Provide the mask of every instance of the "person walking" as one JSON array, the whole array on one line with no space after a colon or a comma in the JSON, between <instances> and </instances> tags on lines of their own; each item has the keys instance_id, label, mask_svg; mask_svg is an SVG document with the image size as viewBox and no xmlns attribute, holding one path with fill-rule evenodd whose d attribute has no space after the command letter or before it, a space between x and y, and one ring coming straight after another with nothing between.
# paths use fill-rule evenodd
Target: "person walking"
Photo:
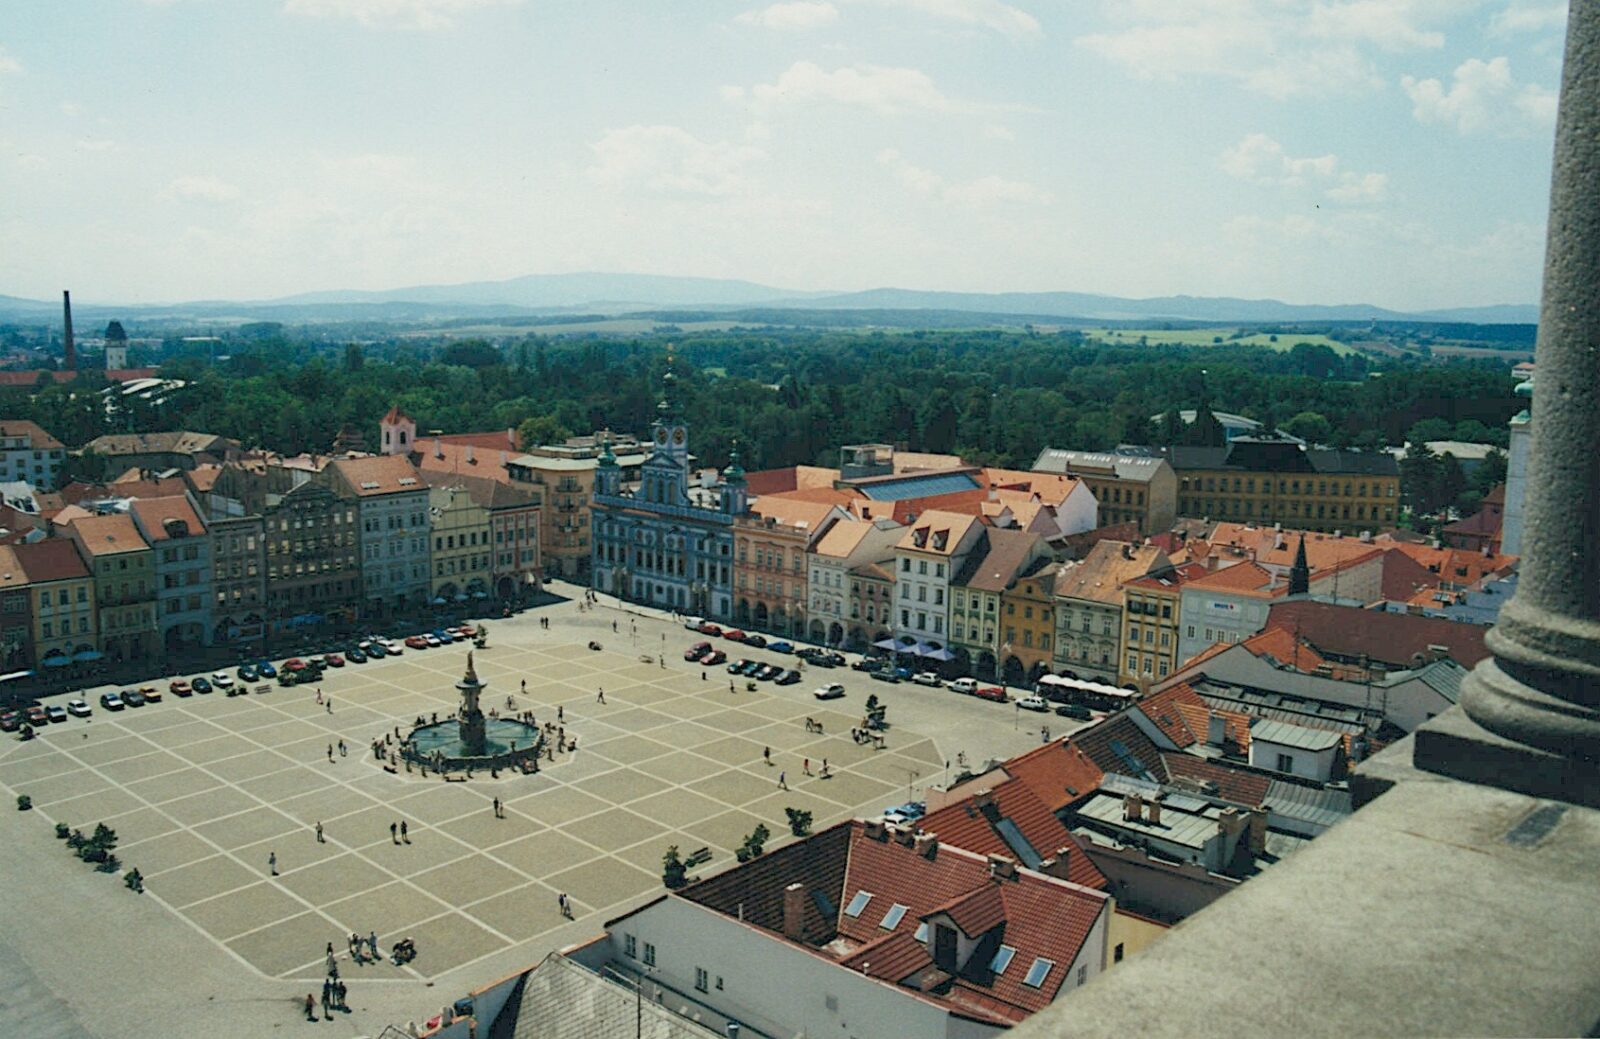
<instances>
[{"instance_id":1,"label":"person walking","mask_svg":"<svg viewBox=\"0 0 1600 1039\"><path fill-rule=\"evenodd\" d=\"M410 844L408 833L408 828L406 820L401 820L399 827L399 831L402 843L406 844Z\"/></svg>"},{"instance_id":2,"label":"person walking","mask_svg":"<svg viewBox=\"0 0 1600 1039\"><path fill-rule=\"evenodd\" d=\"M562 916L570 919L572 916L568 895L564 892L558 893L558 907Z\"/></svg>"},{"instance_id":3,"label":"person walking","mask_svg":"<svg viewBox=\"0 0 1600 1039\"><path fill-rule=\"evenodd\" d=\"M606 702L603 687L599 687L597 693L597 703L604 705Z\"/></svg>"},{"instance_id":4,"label":"person walking","mask_svg":"<svg viewBox=\"0 0 1600 1039\"><path fill-rule=\"evenodd\" d=\"M278 876L277 861L275 850L271 850L269 853L268 863L271 876Z\"/></svg>"},{"instance_id":5,"label":"person walking","mask_svg":"<svg viewBox=\"0 0 1600 1039\"><path fill-rule=\"evenodd\" d=\"M764 746L763 751L763 758L766 764L770 767L773 763L771 759L771 755L770 746Z\"/></svg>"},{"instance_id":6,"label":"person walking","mask_svg":"<svg viewBox=\"0 0 1600 1039\"><path fill-rule=\"evenodd\" d=\"M368 938L368 945L371 957L376 961L379 959L378 944L375 931L370 931Z\"/></svg>"},{"instance_id":7,"label":"person walking","mask_svg":"<svg viewBox=\"0 0 1600 1039\"><path fill-rule=\"evenodd\" d=\"M521 690L522 694L526 695L526 690L527 684L524 678L521 682Z\"/></svg>"},{"instance_id":8,"label":"person walking","mask_svg":"<svg viewBox=\"0 0 1600 1039\"><path fill-rule=\"evenodd\" d=\"M812 775L809 763L809 758L805 757L803 760L803 774L808 775Z\"/></svg>"},{"instance_id":9,"label":"person walking","mask_svg":"<svg viewBox=\"0 0 1600 1039\"><path fill-rule=\"evenodd\" d=\"M333 762L333 757L334 751L333 744L329 743L327 750L327 756L330 763Z\"/></svg>"},{"instance_id":10,"label":"person walking","mask_svg":"<svg viewBox=\"0 0 1600 1039\"><path fill-rule=\"evenodd\" d=\"M787 791L789 789L786 782L786 772L780 770L780 774L778 778L778 789Z\"/></svg>"},{"instance_id":11,"label":"person walking","mask_svg":"<svg viewBox=\"0 0 1600 1039\"><path fill-rule=\"evenodd\" d=\"M557 722L564 721L564 705L558 704Z\"/></svg>"},{"instance_id":12,"label":"person walking","mask_svg":"<svg viewBox=\"0 0 1600 1039\"><path fill-rule=\"evenodd\" d=\"M326 843L324 835L323 824L318 820L315 825L315 835L318 843Z\"/></svg>"},{"instance_id":13,"label":"person walking","mask_svg":"<svg viewBox=\"0 0 1600 1039\"><path fill-rule=\"evenodd\" d=\"M499 818L501 817L501 803L497 796L493 800L493 813L494 817Z\"/></svg>"},{"instance_id":14,"label":"person walking","mask_svg":"<svg viewBox=\"0 0 1600 1039\"><path fill-rule=\"evenodd\" d=\"M319 1020L316 1014L316 1001L315 996L311 993L307 993L305 1000L305 1012L307 1020L311 1022L315 1022Z\"/></svg>"},{"instance_id":15,"label":"person walking","mask_svg":"<svg viewBox=\"0 0 1600 1039\"><path fill-rule=\"evenodd\" d=\"M326 709L327 713L332 714L333 712L332 701L331 696L326 699L325 704Z\"/></svg>"},{"instance_id":16,"label":"person walking","mask_svg":"<svg viewBox=\"0 0 1600 1039\"><path fill-rule=\"evenodd\" d=\"M341 738L337 744L339 755L341 757L347 757L347 747L345 741Z\"/></svg>"},{"instance_id":17,"label":"person walking","mask_svg":"<svg viewBox=\"0 0 1600 1039\"><path fill-rule=\"evenodd\" d=\"M398 834L398 822L392 822L390 827L391 831L391 839L392 843L397 844L399 843L397 834Z\"/></svg>"}]
</instances>

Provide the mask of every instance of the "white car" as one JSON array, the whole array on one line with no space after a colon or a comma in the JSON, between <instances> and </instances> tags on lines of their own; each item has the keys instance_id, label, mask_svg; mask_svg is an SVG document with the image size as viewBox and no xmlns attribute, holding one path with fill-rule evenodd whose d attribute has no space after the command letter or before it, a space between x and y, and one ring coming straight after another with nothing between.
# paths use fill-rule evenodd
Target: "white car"
<instances>
[{"instance_id":1,"label":"white car","mask_svg":"<svg viewBox=\"0 0 1600 1039\"><path fill-rule=\"evenodd\" d=\"M439 637L430 633L423 636L424 640L430 648L434 647L438 647L443 644Z\"/></svg>"},{"instance_id":2,"label":"white car","mask_svg":"<svg viewBox=\"0 0 1600 1039\"><path fill-rule=\"evenodd\" d=\"M826 684L817 688L813 694L817 700L829 700L845 697L845 690L842 684L836 682Z\"/></svg>"},{"instance_id":3,"label":"white car","mask_svg":"<svg viewBox=\"0 0 1600 1039\"><path fill-rule=\"evenodd\" d=\"M220 688L229 688L235 684L233 677L226 672L219 671L212 674L211 679L213 686Z\"/></svg>"},{"instance_id":4,"label":"white car","mask_svg":"<svg viewBox=\"0 0 1600 1039\"><path fill-rule=\"evenodd\" d=\"M1016 700L1017 706L1021 709L1039 712L1044 712L1050 709L1050 703L1036 693Z\"/></svg>"},{"instance_id":5,"label":"white car","mask_svg":"<svg viewBox=\"0 0 1600 1039\"><path fill-rule=\"evenodd\" d=\"M941 679L933 672L922 672L914 675L911 680L913 683L925 686L936 687L941 687L943 683Z\"/></svg>"},{"instance_id":6,"label":"white car","mask_svg":"<svg viewBox=\"0 0 1600 1039\"><path fill-rule=\"evenodd\" d=\"M386 640L379 640L385 651L391 655L401 655L405 648L403 641L392 639Z\"/></svg>"},{"instance_id":7,"label":"white car","mask_svg":"<svg viewBox=\"0 0 1600 1039\"><path fill-rule=\"evenodd\" d=\"M958 678L951 682L949 688L956 693L971 695L975 693L977 689L977 683L975 679L970 677Z\"/></svg>"},{"instance_id":8,"label":"white car","mask_svg":"<svg viewBox=\"0 0 1600 1039\"><path fill-rule=\"evenodd\" d=\"M78 717L89 717L92 712L88 704L83 699L74 699L69 701L66 707L69 714Z\"/></svg>"},{"instance_id":9,"label":"white car","mask_svg":"<svg viewBox=\"0 0 1600 1039\"><path fill-rule=\"evenodd\" d=\"M687 617L683 623L683 627L687 630L697 631L702 624L705 623L704 618L698 617Z\"/></svg>"}]
</instances>

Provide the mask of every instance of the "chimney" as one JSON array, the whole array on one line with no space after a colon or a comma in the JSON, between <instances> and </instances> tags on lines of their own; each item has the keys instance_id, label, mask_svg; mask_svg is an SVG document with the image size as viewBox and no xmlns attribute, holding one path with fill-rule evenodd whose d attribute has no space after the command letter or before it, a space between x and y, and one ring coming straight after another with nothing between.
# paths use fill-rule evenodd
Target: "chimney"
<instances>
[{"instance_id":1,"label":"chimney","mask_svg":"<svg viewBox=\"0 0 1600 1039\"><path fill-rule=\"evenodd\" d=\"M1225 718L1219 713L1213 712L1208 715L1207 735L1206 740L1207 745L1220 748L1224 745L1226 738L1226 727Z\"/></svg>"},{"instance_id":2,"label":"chimney","mask_svg":"<svg viewBox=\"0 0 1600 1039\"><path fill-rule=\"evenodd\" d=\"M1268 826L1268 810L1263 807L1256 807L1249 810L1248 833L1248 842L1251 853L1256 856L1262 855L1265 851Z\"/></svg>"},{"instance_id":3,"label":"chimney","mask_svg":"<svg viewBox=\"0 0 1600 1039\"><path fill-rule=\"evenodd\" d=\"M991 879L1000 880L1014 879L1016 875L1016 861L1011 857L992 853L988 858L989 872Z\"/></svg>"},{"instance_id":4,"label":"chimney","mask_svg":"<svg viewBox=\"0 0 1600 1039\"><path fill-rule=\"evenodd\" d=\"M802 883L792 883L785 888L783 894L783 912L782 929L784 936L794 941L802 941L804 937L804 910L805 888Z\"/></svg>"},{"instance_id":5,"label":"chimney","mask_svg":"<svg viewBox=\"0 0 1600 1039\"><path fill-rule=\"evenodd\" d=\"M1148 803L1148 809L1146 815L1146 822L1153 826L1157 826L1161 824L1161 805L1159 799L1153 798Z\"/></svg>"},{"instance_id":6,"label":"chimney","mask_svg":"<svg viewBox=\"0 0 1600 1039\"><path fill-rule=\"evenodd\" d=\"M63 289L63 309L64 323L63 346L64 359L63 364L64 370L73 371L76 367L75 346L70 299L70 291Z\"/></svg>"},{"instance_id":7,"label":"chimney","mask_svg":"<svg viewBox=\"0 0 1600 1039\"><path fill-rule=\"evenodd\" d=\"M474 449L472 445L469 444L465 446L464 456L468 464L475 464L474 453Z\"/></svg>"},{"instance_id":8,"label":"chimney","mask_svg":"<svg viewBox=\"0 0 1600 1039\"><path fill-rule=\"evenodd\" d=\"M434 443L434 458L444 458L444 453L442 449L442 443L439 437L435 436L433 439Z\"/></svg>"},{"instance_id":9,"label":"chimney","mask_svg":"<svg viewBox=\"0 0 1600 1039\"><path fill-rule=\"evenodd\" d=\"M1000 811L991 790L984 790L973 797L975 807L991 822L997 822L1000 817Z\"/></svg>"},{"instance_id":10,"label":"chimney","mask_svg":"<svg viewBox=\"0 0 1600 1039\"><path fill-rule=\"evenodd\" d=\"M867 838L882 842L885 838L885 823L880 819L863 820L862 826L863 834Z\"/></svg>"},{"instance_id":11,"label":"chimney","mask_svg":"<svg viewBox=\"0 0 1600 1039\"><path fill-rule=\"evenodd\" d=\"M509 453L506 451L500 451L500 465L503 469L508 465L509 457Z\"/></svg>"},{"instance_id":12,"label":"chimney","mask_svg":"<svg viewBox=\"0 0 1600 1039\"><path fill-rule=\"evenodd\" d=\"M1131 793L1124 796L1124 821L1141 821L1143 801L1139 794Z\"/></svg>"},{"instance_id":13,"label":"chimney","mask_svg":"<svg viewBox=\"0 0 1600 1039\"><path fill-rule=\"evenodd\" d=\"M509 427L507 430L507 444L515 448L517 445L517 439L515 427Z\"/></svg>"},{"instance_id":14,"label":"chimney","mask_svg":"<svg viewBox=\"0 0 1600 1039\"><path fill-rule=\"evenodd\" d=\"M1074 850L1073 846L1064 846L1056 850L1054 856L1041 862L1038 871L1050 876L1065 880L1069 879L1072 856Z\"/></svg>"},{"instance_id":15,"label":"chimney","mask_svg":"<svg viewBox=\"0 0 1600 1039\"><path fill-rule=\"evenodd\" d=\"M908 847L913 847L917 831L912 823L889 828L896 842Z\"/></svg>"},{"instance_id":16,"label":"chimney","mask_svg":"<svg viewBox=\"0 0 1600 1039\"><path fill-rule=\"evenodd\" d=\"M936 834L923 832L915 835L913 846L917 853L931 860L936 857L938 844Z\"/></svg>"},{"instance_id":17,"label":"chimney","mask_svg":"<svg viewBox=\"0 0 1600 1039\"><path fill-rule=\"evenodd\" d=\"M1121 555L1126 560L1133 560L1133 545L1126 543L1122 546Z\"/></svg>"}]
</instances>

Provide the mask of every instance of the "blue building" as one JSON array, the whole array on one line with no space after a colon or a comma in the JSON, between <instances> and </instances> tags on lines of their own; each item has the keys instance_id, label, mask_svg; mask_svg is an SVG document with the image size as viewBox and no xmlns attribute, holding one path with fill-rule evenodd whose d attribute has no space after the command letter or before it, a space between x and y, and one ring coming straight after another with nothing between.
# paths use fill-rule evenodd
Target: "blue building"
<instances>
[{"instance_id":1,"label":"blue building","mask_svg":"<svg viewBox=\"0 0 1600 1039\"><path fill-rule=\"evenodd\" d=\"M657 417L651 428L651 450L640 468L639 485L626 489L609 440L598 462L591 510L592 580L595 590L639 603L715 619L730 618L733 575L734 518L747 510L748 497L744 474L735 455L716 487L693 487L687 428L679 412L670 360Z\"/></svg>"}]
</instances>

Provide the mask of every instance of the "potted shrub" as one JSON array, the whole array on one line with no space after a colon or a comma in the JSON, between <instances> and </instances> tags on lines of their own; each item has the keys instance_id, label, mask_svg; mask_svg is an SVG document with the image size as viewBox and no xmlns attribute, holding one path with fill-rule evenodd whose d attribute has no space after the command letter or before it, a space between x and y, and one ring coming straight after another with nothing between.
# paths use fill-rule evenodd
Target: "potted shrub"
<instances>
[{"instance_id":1,"label":"potted shrub","mask_svg":"<svg viewBox=\"0 0 1600 1039\"><path fill-rule=\"evenodd\" d=\"M55 836L59 839L65 840L70 834L70 829L66 823L62 822L55 823Z\"/></svg>"},{"instance_id":2,"label":"potted shrub","mask_svg":"<svg viewBox=\"0 0 1600 1039\"><path fill-rule=\"evenodd\" d=\"M771 833L764 823L759 825L746 838L741 850L746 853L743 861L762 855L764 851L764 845Z\"/></svg>"},{"instance_id":3,"label":"potted shrub","mask_svg":"<svg viewBox=\"0 0 1600 1039\"><path fill-rule=\"evenodd\" d=\"M663 856L663 882L669 888L675 888L683 886L686 880L687 867L682 860L677 845L671 845Z\"/></svg>"},{"instance_id":4,"label":"potted shrub","mask_svg":"<svg viewBox=\"0 0 1600 1039\"><path fill-rule=\"evenodd\" d=\"M796 837L804 837L810 835L813 816L811 811L798 809L786 806L785 811L792 834Z\"/></svg>"},{"instance_id":5,"label":"potted shrub","mask_svg":"<svg viewBox=\"0 0 1600 1039\"><path fill-rule=\"evenodd\" d=\"M32 806L31 797L27 795L18 795L16 799L17 810L22 811L30 810Z\"/></svg>"}]
</instances>

